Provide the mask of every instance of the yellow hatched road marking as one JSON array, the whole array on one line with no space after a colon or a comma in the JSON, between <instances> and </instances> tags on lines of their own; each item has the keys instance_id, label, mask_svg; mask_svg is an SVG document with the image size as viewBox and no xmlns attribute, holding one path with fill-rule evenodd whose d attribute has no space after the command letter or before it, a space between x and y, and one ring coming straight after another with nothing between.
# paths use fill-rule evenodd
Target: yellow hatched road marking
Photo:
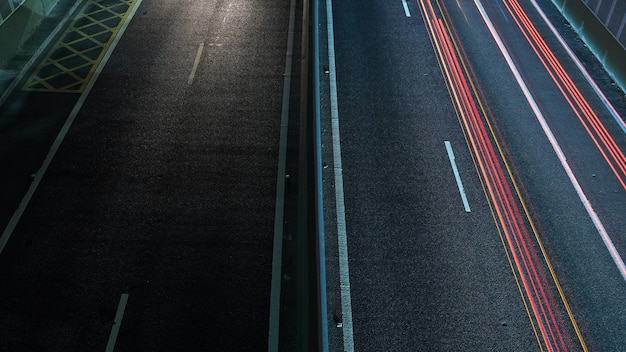
<instances>
[{"instance_id":1,"label":"yellow hatched road marking","mask_svg":"<svg viewBox=\"0 0 626 352\"><path fill-rule=\"evenodd\" d=\"M71 24L24 85L23 90L28 91L70 93L82 93L95 71L135 4L138 0L88 0Z\"/></svg>"}]
</instances>

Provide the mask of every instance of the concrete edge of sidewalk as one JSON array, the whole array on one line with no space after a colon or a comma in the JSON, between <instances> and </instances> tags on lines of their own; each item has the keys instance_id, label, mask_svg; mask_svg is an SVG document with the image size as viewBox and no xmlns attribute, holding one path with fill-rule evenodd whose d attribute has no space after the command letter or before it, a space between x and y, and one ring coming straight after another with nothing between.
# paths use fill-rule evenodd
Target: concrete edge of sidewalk
<instances>
[{"instance_id":1,"label":"concrete edge of sidewalk","mask_svg":"<svg viewBox=\"0 0 626 352\"><path fill-rule=\"evenodd\" d=\"M44 18L34 31L30 38L26 43L7 65L5 69L0 69L0 107L4 104L15 88L29 70L74 15L79 7L84 3L84 1L60 0L50 12L48 17ZM54 28L49 31L50 27Z\"/></svg>"}]
</instances>

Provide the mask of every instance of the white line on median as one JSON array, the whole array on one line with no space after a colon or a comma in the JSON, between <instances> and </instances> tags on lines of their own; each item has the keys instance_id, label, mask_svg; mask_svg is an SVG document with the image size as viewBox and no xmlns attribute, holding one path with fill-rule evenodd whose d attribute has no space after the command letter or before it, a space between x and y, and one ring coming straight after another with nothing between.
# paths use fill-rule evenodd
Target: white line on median
<instances>
[{"instance_id":1,"label":"white line on median","mask_svg":"<svg viewBox=\"0 0 626 352\"><path fill-rule=\"evenodd\" d=\"M344 352L354 352L354 343L350 286L345 211L341 155L339 124L337 90L335 59L334 36L332 9L332 0L326 1L329 68L331 114L335 183L336 215L339 259L340 289L342 312L342 322L344 346Z\"/></svg>"},{"instance_id":2,"label":"white line on median","mask_svg":"<svg viewBox=\"0 0 626 352\"><path fill-rule=\"evenodd\" d=\"M411 15L406 0L402 0L402 2L404 10L406 17L411 17Z\"/></svg>"},{"instance_id":3,"label":"white line on median","mask_svg":"<svg viewBox=\"0 0 626 352\"><path fill-rule=\"evenodd\" d=\"M128 299L129 294L122 294L119 302L118 307L113 325L111 331L108 342L106 347L105 352L113 352L123 317L125 309Z\"/></svg>"},{"instance_id":4,"label":"white line on median","mask_svg":"<svg viewBox=\"0 0 626 352\"><path fill-rule=\"evenodd\" d=\"M188 81L188 85L192 84L198 67L203 50L204 46L204 42L201 42L199 46L197 52L194 62Z\"/></svg>"},{"instance_id":5,"label":"white line on median","mask_svg":"<svg viewBox=\"0 0 626 352\"><path fill-rule=\"evenodd\" d=\"M471 212L471 211L464 189L455 161L455 157L452 149L450 141L444 141L450 162L453 170L456 181L463 203L466 212Z\"/></svg>"}]
</instances>

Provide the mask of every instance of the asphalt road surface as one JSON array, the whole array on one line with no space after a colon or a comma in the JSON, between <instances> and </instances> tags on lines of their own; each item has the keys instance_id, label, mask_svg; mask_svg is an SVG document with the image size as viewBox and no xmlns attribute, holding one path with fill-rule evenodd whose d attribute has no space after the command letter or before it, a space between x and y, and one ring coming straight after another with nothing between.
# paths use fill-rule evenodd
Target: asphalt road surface
<instances>
[{"instance_id":1,"label":"asphalt road surface","mask_svg":"<svg viewBox=\"0 0 626 352\"><path fill-rule=\"evenodd\" d=\"M618 267L626 252L626 193L623 157L626 146L624 97L549 0L537 4L610 102L614 113L602 101L531 1L513 1L332 1L332 13L323 4L325 38L321 57L327 71L321 94L324 100L323 132L326 223L329 315L335 319L329 333L331 350L364 351L545 351L567 350L622 351L626 326L624 267ZM337 101L332 101L335 82Z\"/></svg>"},{"instance_id":2,"label":"asphalt road surface","mask_svg":"<svg viewBox=\"0 0 626 352\"><path fill-rule=\"evenodd\" d=\"M626 100L549 0L463 1L442 0L340 1L320 0L322 148L329 351L621 351L626 329L626 273L622 259L626 254L626 125ZM0 110L0 223L0 351L232 351L293 350L296 342L294 263L299 102L299 26L302 4L296 1L89 1L76 12L76 21L63 30ZM283 244L283 272L272 272L275 243ZM271 295L273 277L284 285L281 299ZM281 309L279 330L272 330L272 312ZM291 12L295 14L295 31L290 29ZM291 54L294 58L290 72L285 71ZM296 38L292 49L288 40L290 31Z\"/></svg>"},{"instance_id":3,"label":"asphalt road surface","mask_svg":"<svg viewBox=\"0 0 626 352\"><path fill-rule=\"evenodd\" d=\"M1 169L2 251L0 258L0 351L258 351L267 350L276 192L284 81L288 43L290 7L289 1L117 1L85 1L89 15L78 13L72 30L61 32L0 111ZM67 128L61 143L54 143L64 123ZM85 63L90 59L107 64L100 69Z\"/></svg>"}]
</instances>

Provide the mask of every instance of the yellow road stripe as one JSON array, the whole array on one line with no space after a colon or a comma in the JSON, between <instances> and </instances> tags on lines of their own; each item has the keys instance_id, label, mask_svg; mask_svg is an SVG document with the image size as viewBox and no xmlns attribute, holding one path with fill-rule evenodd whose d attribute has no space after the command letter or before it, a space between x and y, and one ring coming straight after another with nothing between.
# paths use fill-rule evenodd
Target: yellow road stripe
<instances>
[{"instance_id":1,"label":"yellow road stripe","mask_svg":"<svg viewBox=\"0 0 626 352\"><path fill-rule=\"evenodd\" d=\"M135 4L137 0L88 0L68 28L61 36L59 42L54 46L24 85L23 90L28 91L70 93L82 93L95 71Z\"/></svg>"}]
</instances>

